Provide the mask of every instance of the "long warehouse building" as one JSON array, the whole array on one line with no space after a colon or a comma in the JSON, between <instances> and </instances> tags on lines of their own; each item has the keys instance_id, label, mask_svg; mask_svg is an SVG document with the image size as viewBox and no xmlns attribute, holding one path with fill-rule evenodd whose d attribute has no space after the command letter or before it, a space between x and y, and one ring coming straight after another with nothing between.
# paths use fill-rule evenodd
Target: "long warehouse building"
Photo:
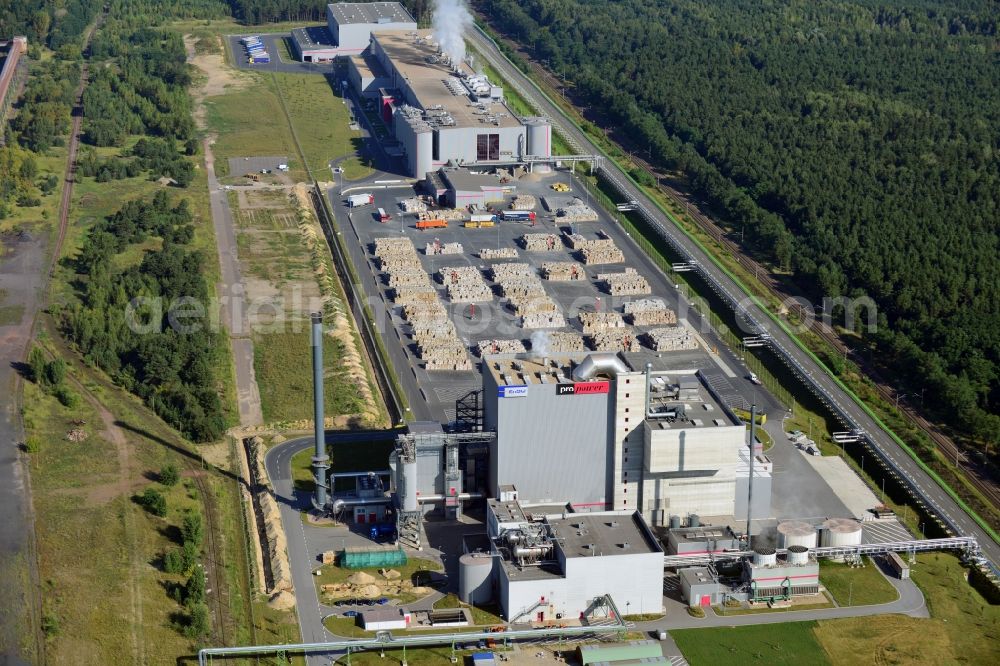
<instances>
[{"instance_id":1,"label":"long warehouse building","mask_svg":"<svg viewBox=\"0 0 1000 666\"><path fill-rule=\"evenodd\" d=\"M442 166L490 167L521 162L526 156L551 157L551 125L545 118L519 118L503 101L503 90L472 70L466 62L453 63L440 51L429 30L388 30L377 26L371 33L371 48L349 59L348 77L359 96L378 99L383 121L390 127L405 156L410 176L422 179Z\"/></svg>"}]
</instances>

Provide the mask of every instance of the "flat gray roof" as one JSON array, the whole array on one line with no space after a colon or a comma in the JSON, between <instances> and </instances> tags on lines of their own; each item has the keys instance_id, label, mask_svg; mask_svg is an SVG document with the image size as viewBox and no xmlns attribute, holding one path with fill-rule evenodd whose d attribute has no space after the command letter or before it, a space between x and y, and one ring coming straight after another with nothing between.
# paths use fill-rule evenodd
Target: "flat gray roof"
<instances>
[{"instance_id":1,"label":"flat gray roof","mask_svg":"<svg viewBox=\"0 0 1000 666\"><path fill-rule=\"evenodd\" d=\"M502 184L496 175L490 174L472 173L468 169L460 168L452 169L441 169L440 172L442 176L453 189L460 191L479 191L483 188L492 189L500 189L505 188L516 189L513 184Z\"/></svg>"},{"instance_id":2,"label":"flat gray roof","mask_svg":"<svg viewBox=\"0 0 1000 666\"><path fill-rule=\"evenodd\" d=\"M715 581L709 569L705 567L690 567L678 570L678 576L690 585L712 583Z\"/></svg>"},{"instance_id":3,"label":"flat gray roof","mask_svg":"<svg viewBox=\"0 0 1000 666\"><path fill-rule=\"evenodd\" d=\"M318 27L296 28L291 31L291 35L299 49L303 52L307 52L317 50L337 49L327 27Z\"/></svg>"},{"instance_id":4,"label":"flat gray roof","mask_svg":"<svg viewBox=\"0 0 1000 666\"><path fill-rule=\"evenodd\" d=\"M460 75L456 75L438 55L438 46L433 40L433 30L376 30L372 34L399 73L406 81L417 99L418 104L424 111L434 109L447 111L454 120L457 127L480 127L486 130L493 127L517 127L522 125L510 109L501 102L490 100L473 103L467 93L456 94L448 87L448 82L461 76L475 74L466 63L458 64ZM495 118L497 125L487 122L487 118ZM460 84L455 90L465 90Z\"/></svg>"},{"instance_id":5,"label":"flat gray roof","mask_svg":"<svg viewBox=\"0 0 1000 666\"><path fill-rule=\"evenodd\" d=\"M373 24L384 23L415 22L415 20L399 2L372 2L370 3L341 3L329 4L328 8L338 25L353 24Z\"/></svg>"},{"instance_id":6,"label":"flat gray roof","mask_svg":"<svg viewBox=\"0 0 1000 666\"><path fill-rule=\"evenodd\" d=\"M635 512L629 515L603 514L572 514L563 519L547 520L553 533L567 558L640 554L662 552L661 548L641 523L641 518Z\"/></svg>"}]
</instances>

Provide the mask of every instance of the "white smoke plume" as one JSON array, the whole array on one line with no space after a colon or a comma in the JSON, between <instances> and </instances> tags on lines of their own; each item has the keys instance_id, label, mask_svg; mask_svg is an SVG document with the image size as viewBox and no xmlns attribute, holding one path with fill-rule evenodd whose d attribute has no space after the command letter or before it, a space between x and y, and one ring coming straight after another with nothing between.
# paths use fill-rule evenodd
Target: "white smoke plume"
<instances>
[{"instance_id":1,"label":"white smoke plume","mask_svg":"<svg viewBox=\"0 0 1000 666\"><path fill-rule=\"evenodd\" d=\"M470 29L473 23L472 16L464 0L434 0L433 6L432 19L433 36L443 52L450 57L451 61L457 66L464 61L466 53L464 37L466 31Z\"/></svg>"},{"instance_id":2,"label":"white smoke plume","mask_svg":"<svg viewBox=\"0 0 1000 666\"><path fill-rule=\"evenodd\" d=\"M530 337L531 351L536 354L544 356L548 354L548 349L550 340L549 335L546 331L539 330L532 333Z\"/></svg>"}]
</instances>

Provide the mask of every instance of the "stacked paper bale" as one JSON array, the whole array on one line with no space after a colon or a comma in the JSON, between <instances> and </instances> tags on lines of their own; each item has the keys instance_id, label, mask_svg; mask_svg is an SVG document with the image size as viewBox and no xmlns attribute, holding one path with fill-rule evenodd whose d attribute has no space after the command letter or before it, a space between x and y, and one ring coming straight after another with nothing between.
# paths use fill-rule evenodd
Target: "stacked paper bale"
<instances>
[{"instance_id":1,"label":"stacked paper bale","mask_svg":"<svg viewBox=\"0 0 1000 666\"><path fill-rule=\"evenodd\" d=\"M536 252L555 251L559 246L559 242L558 238L555 234L543 233L524 234L520 239L521 243L526 250L530 252Z\"/></svg>"},{"instance_id":2,"label":"stacked paper bale","mask_svg":"<svg viewBox=\"0 0 1000 666\"><path fill-rule=\"evenodd\" d=\"M444 339L433 339L418 343L418 353L425 362L425 369L429 371L446 370L473 370L465 347L460 340L455 337Z\"/></svg>"},{"instance_id":3,"label":"stacked paper bale","mask_svg":"<svg viewBox=\"0 0 1000 666\"><path fill-rule=\"evenodd\" d=\"M462 254L464 251L462 244L457 242L445 243L442 244L439 240L435 239L435 241L426 243L424 251L425 255L451 255Z\"/></svg>"},{"instance_id":4,"label":"stacked paper bale","mask_svg":"<svg viewBox=\"0 0 1000 666\"><path fill-rule=\"evenodd\" d=\"M641 351L641 346L634 332L628 328L623 329L603 331L597 332L587 337L587 343L592 350L597 351L604 351L615 352L619 351L636 352Z\"/></svg>"},{"instance_id":5,"label":"stacked paper bale","mask_svg":"<svg viewBox=\"0 0 1000 666\"><path fill-rule=\"evenodd\" d=\"M655 351L667 351L690 350L698 349L698 344L696 338L687 328L676 326L652 329L646 333L646 340L649 346Z\"/></svg>"},{"instance_id":6,"label":"stacked paper bale","mask_svg":"<svg viewBox=\"0 0 1000 666\"><path fill-rule=\"evenodd\" d=\"M586 351L586 347L582 336L576 333L555 331L546 334L547 340L546 349L547 353L553 354L579 352Z\"/></svg>"},{"instance_id":7,"label":"stacked paper bale","mask_svg":"<svg viewBox=\"0 0 1000 666\"><path fill-rule=\"evenodd\" d=\"M416 197L411 197L400 202L400 206L404 213L419 213L427 211L427 203Z\"/></svg>"},{"instance_id":8,"label":"stacked paper bale","mask_svg":"<svg viewBox=\"0 0 1000 666\"><path fill-rule=\"evenodd\" d=\"M539 311L532 308L532 310L523 315L521 320L523 328L531 330L535 329L556 328L561 328L567 325L566 321L562 313L555 310L551 311Z\"/></svg>"},{"instance_id":9,"label":"stacked paper bale","mask_svg":"<svg viewBox=\"0 0 1000 666\"><path fill-rule=\"evenodd\" d=\"M395 294L395 302L397 305L404 306L415 304L432 303L437 303L439 297L436 289L429 284L424 286L402 289Z\"/></svg>"},{"instance_id":10,"label":"stacked paper bale","mask_svg":"<svg viewBox=\"0 0 1000 666\"><path fill-rule=\"evenodd\" d=\"M493 278L500 286L502 295L507 299L516 314L523 316L544 313L555 313L558 309L557 304L547 295L541 282L530 265L523 263L508 263L506 264L496 264L491 267Z\"/></svg>"},{"instance_id":11,"label":"stacked paper bale","mask_svg":"<svg viewBox=\"0 0 1000 666\"><path fill-rule=\"evenodd\" d=\"M590 334L599 332L625 328L625 324L621 315L615 312L580 312L579 318L582 328L583 334Z\"/></svg>"},{"instance_id":12,"label":"stacked paper bale","mask_svg":"<svg viewBox=\"0 0 1000 666\"><path fill-rule=\"evenodd\" d=\"M554 281L567 281L580 280L584 279L585 275L583 268L577 262L544 262L541 266L543 278Z\"/></svg>"},{"instance_id":13,"label":"stacked paper bale","mask_svg":"<svg viewBox=\"0 0 1000 666\"><path fill-rule=\"evenodd\" d=\"M557 216L562 220L573 222L594 222L598 221L598 216L594 209L584 203L583 200L574 197L569 204L558 209Z\"/></svg>"},{"instance_id":14,"label":"stacked paper bale","mask_svg":"<svg viewBox=\"0 0 1000 666\"><path fill-rule=\"evenodd\" d=\"M417 218L419 220L443 219L448 221L463 220L467 218L468 214L464 209L435 209L437 210L418 213Z\"/></svg>"},{"instance_id":15,"label":"stacked paper bale","mask_svg":"<svg viewBox=\"0 0 1000 666\"><path fill-rule=\"evenodd\" d=\"M651 293L651 289L647 280L633 269L629 267L623 273L600 273L596 276L598 281L605 283L608 294L619 296L628 295L645 295Z\"/></svg>"},{"instance_id":16,"label":"stacked paper bale","mask_svg":"<svg viewBox=\"0 0 1000 666\"><path fill-rule=\"evenodd\" d=\"M491 301L493 297L491 290L476 267L470 266L459 266L455 267L444 267L439 270L439 276L442 282L446 285L449 298L453 303L466 303Z\"/></svg>"},{"instance_id":17,"label":"stacked paper bale","mask_svg":"<svg viewBox=\"0 0 1000 666\"><path fill-rule=\"evenodd\" d=\"M534 209L537 204L536 198L532 195L520 194L515 196L511 204L510 209L512 210L529 211Z\"/></svg>"},{"instance_id":18,"label":"stacked paper bale","mask_svg":"<svg viewBox=\"0 0 1000 666\"><path fill-rule=\"evenodd\" d=\"M484 248L479 251L479 257L484 260L507 259L513 259L519 257L516 248L500 248L498 249Z\"/></svg>"},{"instance_id":19,"label":"stacked paper bale","mask_svg":"<svg viewBox=\"0 0 1000 666\"><path fill-rule=\"evenodd\" d=\"M676 313L665 305L661 299L641 299L624 303L624 313L629 323L636 326L650 326L675 325L677 321Z\"/></svg>"},{"instance_id":20,"label":"stacked paper bale","mask_svg":"<svg viewBox=\"0 0 1000 666\"><path fill-rule=\"evenodd\" d=\"M428 276L424 271L412 242L408 237L383 237L375 239L375 252L380 268L388 277L388 284L394 291L397 302L403 294L416 291L426 294L433 289Z\"/></svg>"},{"instance_id":21,"label":"stacked paper bale","mask_svg":"<svg viewBox=\"0 0 1000 666\"><path fill-rule=\"evenodd\" d=\"M523 341L518 339L490 339L480 341L477 346L477 353L481 356L488 354L524 353L527 351Z\"/></svg>"}]
</instances>

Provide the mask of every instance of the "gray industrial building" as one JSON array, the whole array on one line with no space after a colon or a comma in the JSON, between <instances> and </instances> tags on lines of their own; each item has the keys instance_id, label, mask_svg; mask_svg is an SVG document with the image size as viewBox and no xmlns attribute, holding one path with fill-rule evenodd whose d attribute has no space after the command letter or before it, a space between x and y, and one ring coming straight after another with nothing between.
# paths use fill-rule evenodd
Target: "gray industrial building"
<instances>
[{"instance_id":1,"label":"gray industrial building","mask_svg":"<svg viewBox=\"0 0 1000 666\"><path fill-rule=\"evenodd\" d=\"M503 183L493 174L476 173L463 168L443 168L438 171L427 174L425 185L431 195L441 204L452 208L473 207L482 210L493 204L503 201L516 193L516 186L512 183Z\"/></svg>"},{"instance_id":2,"label":"gray industrial building","mask_svg":"<svg viewBox=\"0 0 1000 666\"><path fill-rule=\"evenodd\" d=\"M746 428L695 369L668 368L670 360L647 354L578 353L545 358L529 355L486 355L483 368L484 422L486 429L496 432L496 442L490 453L490 488L494 494L501 483L516 485L522 504L569 504L576 510L639 510L650 525L666 526L672 516L704 515L735 522L745 520L749 463ZM754 518L770 518L771 465L762 453L754 459Z\"/></svg>"},{"instance_id":3,"label":"gray industrial building","mask_svg":"<svg viewBox=\"0 0 1000 666\"><path fill-rule=\"evenodd\" d=\"M637 512L603 512L587 514L553 514L529 517L516 500L492 499L487 502L487 525L492 557L465 556L460 561L460 597L464 600L485 601L492 587L508 622L542 622L610 613L605 597L610 597L614 607L620 614L662 613L663 551L658 541Z\"/></svg>"},{"instance_id":4,"label":"gray industrial building","mask_svg":"<svg viewBox=\"0 0 1000 666\"><path fill-rule=\"evenodd\" d=\"M337 46L332 43L331 35L326 28L320 27L295 28L291 32L291 44L294 57L303 62L326 62L332 60L341 55Z\"/></svg>"},{"instance_id":5,"label":"gray industrial building","mask_svg":"<svg viewBox=\"0 0 1000 666\"><path fill-rule=\"evenodd\" d=\"M338 55L348 55L360 53L368 48L372 31L377 30L416 30L417 26L416 21L399 2L372 2L370 3L339 3L327 5L327 21L329 31L337 47Z\"/></svg>"},{"instance_id":6,"label":"gray industrial building","mask_svg":"<svg viewBox=\"0 0 1000 666\"><path fill-rule=\"evenodd\" d=\"M335 22L341 34L364 26L361 32L370 36L370 47L356 50L348 62L348 79L360 97L378 97L381 116L405 152L409 174L420 179L444 165L493 166L521 162L526 156L551 157L551 125L543 118L520 119L503 101L503 90L472 70L467 63L452 63L432 39L432 31L393 27L391 23L342 25L341 19L331 15L331 32ZM348 38L340 36L339 44L342 49Z\"/></svg>"}]
</instances>

